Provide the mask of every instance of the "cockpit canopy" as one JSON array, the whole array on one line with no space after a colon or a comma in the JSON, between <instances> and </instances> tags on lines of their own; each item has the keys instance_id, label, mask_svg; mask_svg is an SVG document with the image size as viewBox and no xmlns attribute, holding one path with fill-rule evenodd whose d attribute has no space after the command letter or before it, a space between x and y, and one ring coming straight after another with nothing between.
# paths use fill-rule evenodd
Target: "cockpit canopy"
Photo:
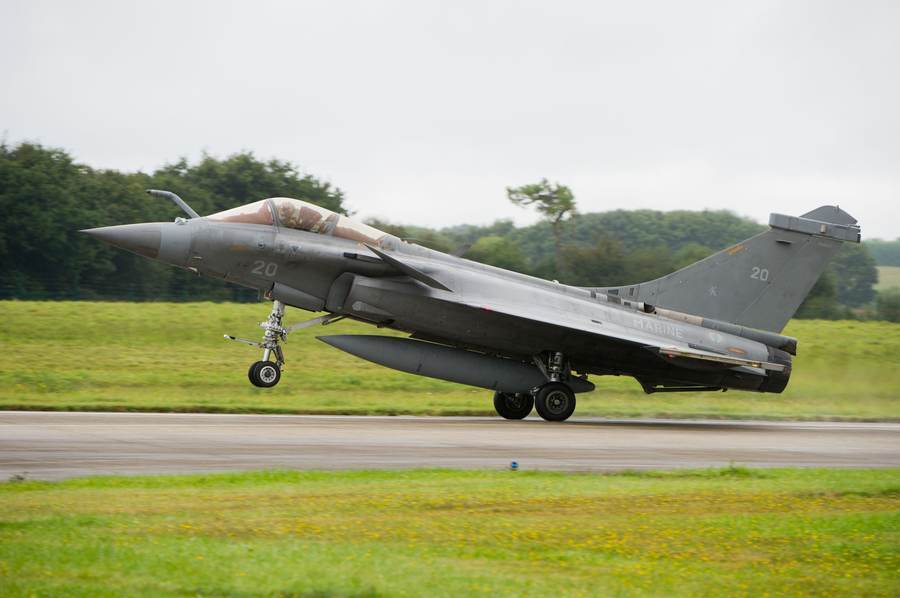
<instances>
[{"instance_id":1,"label":"cockpit canopy","mask_svg":"<svg viewBox=\"0 0 900 598\"><path fill-rule=\"evenodd\" d=\"M381 245L383 241L391 236L384 232L311 203L290 198L277 197L262 200L217 213L206 217L211 220L238 223L272 225L353 240L359 242Z\"/></svg>"}]
</instances>

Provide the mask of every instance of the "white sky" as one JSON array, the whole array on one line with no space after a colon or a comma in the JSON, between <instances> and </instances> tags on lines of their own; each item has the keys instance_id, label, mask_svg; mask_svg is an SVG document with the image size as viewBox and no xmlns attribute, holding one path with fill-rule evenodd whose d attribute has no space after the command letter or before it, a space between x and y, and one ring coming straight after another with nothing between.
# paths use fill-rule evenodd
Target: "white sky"
<instances>
[{"instance_id":1,"label":"white sky","mask_svg":"<svg viewBox=\"0 0 900 598\"><path fill-rule=\"evenodd\" d=\"M75 1L1 0L0 9L0 129L10 144L29 139L70 150L78 160L96 167L149 171L182 155L194 159L204 150L220 157L244 149L298 163L303 170L339 185L358 215L432 227L512 217L522 225L536 216L508 203L504 188L547 178L572 186L582 212L620 208L727 209L765 221L771 210L796 215L826 203L838 203L861 221L864 237L900 237L900 1L574 2L307 2Z\"/></svg>"}]
</instances>

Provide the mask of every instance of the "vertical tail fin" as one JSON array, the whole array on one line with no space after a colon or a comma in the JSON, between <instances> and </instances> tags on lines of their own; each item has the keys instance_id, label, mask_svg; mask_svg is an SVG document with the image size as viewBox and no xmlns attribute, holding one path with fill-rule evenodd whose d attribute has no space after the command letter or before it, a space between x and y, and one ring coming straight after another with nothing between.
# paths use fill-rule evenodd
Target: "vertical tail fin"
<instances>
[{"instance_id":1,"label":"vertical tail fin","mask_svg":"<svg viewBox=\"0 0 900 598\"><path fill-rule=\"evenodd\" d=\"M780 332L799 307L842 242L860 242L860 228L854 218L836 206L822 206L799 217L771 214L769 230L659 279L630 286L595 289L628 300L640 301L673 310L759 329Z\"/></svg>"}]
</instances>

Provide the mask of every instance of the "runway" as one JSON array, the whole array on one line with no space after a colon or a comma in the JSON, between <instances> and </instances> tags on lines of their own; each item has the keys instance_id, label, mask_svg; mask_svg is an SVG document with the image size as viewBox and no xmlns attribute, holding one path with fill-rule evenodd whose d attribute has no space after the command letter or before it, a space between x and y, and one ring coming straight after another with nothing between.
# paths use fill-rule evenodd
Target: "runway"
<instances>
[{"instance_id":1,"label":"runway","mask_svg":"<svg viewBox=\"0 0 900 598\"><path fill-rule=\"evenodd\" d=\"M732 463L749 466L900 467L900 423L854 423L575 419L559 425L536 419L510 421L485 417L386 417L46 412L0 412L0 481L20 474L29 479L55 480L85 475L186 473L280 468L301 469L347 469L432 467L455 468L506 468L514 460L525 470L604 471L717 467Z\"/></svg>"}]
</instances>

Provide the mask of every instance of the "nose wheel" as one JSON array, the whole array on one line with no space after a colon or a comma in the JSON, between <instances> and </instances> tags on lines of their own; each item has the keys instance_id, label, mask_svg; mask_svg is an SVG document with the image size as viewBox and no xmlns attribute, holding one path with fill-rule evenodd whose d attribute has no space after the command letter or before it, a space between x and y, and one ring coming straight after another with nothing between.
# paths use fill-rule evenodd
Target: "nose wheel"
<instances>
[{"instance_id":1,"label":"nose wheel","mask_svg":"<svg viewBox=\"0 0 900 598\"><path fill-rule=\"evenodd\" d=\"M252 364L248 371L248 379L255 387L268 388L275 386L280 381L282 368L284 364L284 356L280 343L284 342L290 332L316 325L324 325L341 320L343 316L332 314L328 314L321 316L286 327L282 325L285 310L285 306L281 301L275 300L271 312L266 321L258 325L265 331L261 342L228 335L224 338L253 346L263 350L262 359ZM274 361L270 360L274 356Z\"/></svg>"},{"instance_id":2,"label":"nose wheel","mask_svg":"<svg viewBox=\"0 0 900 598\"><path fill-rule=\"evenodd\" d=\"M248 377L251 383L255 386L263 388L267 388L275 386L280 380L281 374L280 366L276 362L266 361L257 361L250 366L248 373Z\"/></svg>"},{"instance_id":3,"label":"nose wheel","mask_svg":"<svg viewBox=\"0 0 900 598\"><path fill-rule=\"evenodd\" d=\"M255 387L268 388L275 386L281 379L281 368L284 364L284 356L280 343L285 341L290 330L282 326L285 307L283 303L276 300L273 304L272 311L265 322L260 323L260 327L265 331L261 342L225 335L226 339L233 340L263 349L262 359L252 364L248 371L248 379ZM269 360L272 356L276 357L274 361Z\"/></svg>"}]
</instances>

